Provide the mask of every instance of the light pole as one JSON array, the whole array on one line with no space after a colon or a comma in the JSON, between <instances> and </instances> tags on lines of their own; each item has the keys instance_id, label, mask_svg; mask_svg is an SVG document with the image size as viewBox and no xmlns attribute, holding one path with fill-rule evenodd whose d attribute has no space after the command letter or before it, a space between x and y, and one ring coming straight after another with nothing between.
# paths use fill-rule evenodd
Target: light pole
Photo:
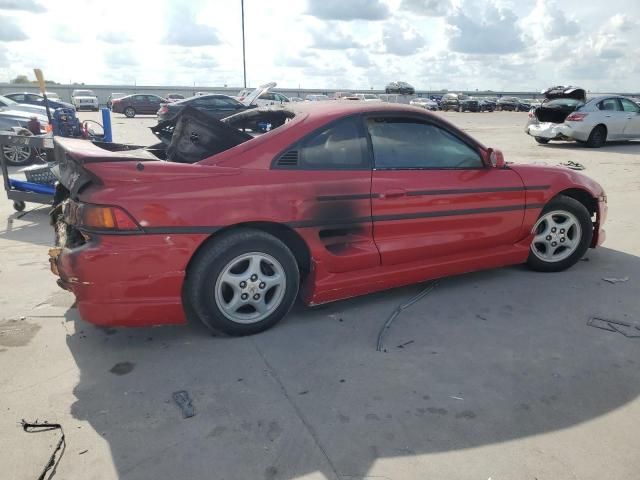
<instances>
[{"instance_id":1,"label":"light pole","mask_svg":"<svg viewBox=\"0 0 640 480\"><path fill-rule=\"evenodd\" d=\"M244 15L244 0L241 0L241 7L242 29L242 45L243 67L243 76L244 88L248 87L247 86L246 75L246 69L245 46L245 38Z\"/></svg>"}]
</instances>

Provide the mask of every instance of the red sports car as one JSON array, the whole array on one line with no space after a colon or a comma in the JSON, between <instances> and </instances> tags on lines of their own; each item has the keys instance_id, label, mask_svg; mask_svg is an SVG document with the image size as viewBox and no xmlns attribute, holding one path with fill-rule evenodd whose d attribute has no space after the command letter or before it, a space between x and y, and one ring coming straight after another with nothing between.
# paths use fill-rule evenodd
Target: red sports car
<instances>
[{"instance_id":1,"label":"red sports car","mask_svg":"<svg viewBox=\"0 0 640 480\"><path fill-rule=\"evenodd\" d=\"M542 271L562 271L577 262L587 249L604 241L603 225L607 209L605 192L595 181L570 169L505 163L501 151L487 148L440 117L419 108L396 104L344 102L296 103L241 112L222 121L203 118L201 112L185 112L177 123L158 126L154 131L168 145L137 149L113 144L108 150L82 140L56 138L55 153L61 175L54 217L59 243L50 253L52 268L61 286L75 293L80 314L86 321L103 326L141 326L184 323L187 317L200 320L211 329L233 335L252 334L271 327L286 315L298 295L310 306L445 276L521 263Z\"/></svg>"}]
</instances>

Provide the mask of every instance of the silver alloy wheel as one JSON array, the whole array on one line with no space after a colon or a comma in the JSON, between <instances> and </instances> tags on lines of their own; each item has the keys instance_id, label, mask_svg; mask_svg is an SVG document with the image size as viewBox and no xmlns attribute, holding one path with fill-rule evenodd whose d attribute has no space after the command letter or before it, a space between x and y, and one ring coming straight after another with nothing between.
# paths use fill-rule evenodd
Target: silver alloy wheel
<instances>
[{"instance_id":1,"label":"silver alloy wheel","mask_svg":"<svg viewBox=\"0 0 640 480\"><path fill-rule=\"evenodd\" d=\"M8 163L14 165L19 165L25 163L30 159L31 155L31 148L26 146L11 146L5 145L1 148L3 149L3 154Z\"/></svg>"},{"instance_id":2,"label":"silver alloy wheel","mask_svg":"<svg viewBox=\"0 0 640 480\"><path fill-rule=\"evenodd\" d=\"M535 235L531 245L531 250L537 258L543 261L552 263L559 262L569 257L579 246L582 236L581 226L578 220L572 213L561 210L545 213L537 222L532 231Z\"/></svg>"},{"instance_id":3,"label":"silver alloy wheel","mask_svg":"<svg viewBox=\"0 0 640 480\"><path fill-rule=\"evenodd\" d=\"M273 256L260 252L251 252L237 257L230 261L222 270L215 284L215 301L221 312L230 320L237 323L248 324L259 322L269 316L282 302L286 288L286 275L283 267Z\"/></svg>"}]
</instances>

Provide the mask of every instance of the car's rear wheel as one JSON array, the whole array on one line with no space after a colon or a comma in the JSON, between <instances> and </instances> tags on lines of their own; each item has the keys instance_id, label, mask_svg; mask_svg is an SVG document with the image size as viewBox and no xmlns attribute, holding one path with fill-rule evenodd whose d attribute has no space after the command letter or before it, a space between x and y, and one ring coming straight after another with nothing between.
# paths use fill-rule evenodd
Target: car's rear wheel
<instances>
[{"instance_id":1,"label":"car's rear wheel","mask_svg":"<svg viewBox=\"0 0 640 480\"><path fill-rule=\"evenodd\" d=\"M574 265L584 254L591 243L593 232L593 227L588 209L581 203L570 197L560 195L551 200L543 210L533 229L534 234L527 263L534 270L549 272L562 271Z\"/></svg>"},{"instance_id":2,"label":"car's rear wheel","mask_svg":"<svg viewBox=\"0 0 640 480\"><path fill-rule=\"evenodd\" d=\"M189 270L185 287L185 301L190 304L186 307L196 315L198 319L213 331L235 336L248 335L260 332L273 326L287 314L296 299L299 283L299 272L296 260L289 248L277 238L258 230L244 229L226 234L199 252Z\"/></svg>"},{"instance_id":3,"label":"car's rear wheel","mask_svg":"<svg viewBox=\"0 0 640 480\"><path fill-rule=\"evenodd\" d=\"M549 143L549 139L541 137L534 137L535 141L540 144L547 144Z\"/></svg>"},{"instance_id":4,"label":"car's rear wheel","mask_svg":"<svg viewBox=\"0 0 640 480\"><path fill-rule=\"evenodd\" d=\"M136 110L132 107L128 107L124 109L124 114L127 118L131 118L135 117L136 113Z\"/></svg>"},{"instance_id":5,"label":"car's rear wheel","mask_svg":"<svg viewBox=\"0 0 640 480\"><path fill-rule=\"evenodd\" d=\"M3 145L2 148L1 153L7 165L12 166L23 166L32 162L35 156L35 151L31 147L25 146L15 146Z\"/></svg>"},{"instance_id":6,"label":"car's rear wheel","mask_svg":"<svg viewBox=\"0 0 640 480\"><path fill-rule=\"evenodd\" d=\"M599 126L594 127L590 134L586 143L587 146L591 148L598 148L604 145L606 141L607 133L606 127L602 125L597 125Z\"/></svg>"}]
</instances>

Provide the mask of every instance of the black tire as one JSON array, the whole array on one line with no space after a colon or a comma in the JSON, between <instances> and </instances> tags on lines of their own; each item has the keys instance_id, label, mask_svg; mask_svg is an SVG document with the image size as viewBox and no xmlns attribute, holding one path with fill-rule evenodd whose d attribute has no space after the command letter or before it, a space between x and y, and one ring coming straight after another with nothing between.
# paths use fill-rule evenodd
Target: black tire
<instances>
[{"instance_id":1,"label":"black tire","mask_svg":"<svg viewBox=\"0 0 640 480\"><path fill-rule=\"evenodd\" d=\"M587 147L592 148L598 148L604 145L606 141L607 133L606 127L603 125L596 125L591 132L586 143Z\"/></svg>"},{"instance_id":2,"label":"black tire","mask_svg":"<svg viewBox=\"0 0 640 480\"><path fill-rule=\"evenodd\" d=\"M187 274L184 294L185 310L190 311L206 326L215 333L222 333L233 336L241 336L259 333L273 326L287 314L293 305L297 296L300 279L299 269L295 257L287 246L277 238L260 230L250 229L239 229L223 235L202 248L194 258ZM239 323L228 318L219 307L215 298L215 289L216 281L228 264L241 255L254 252L266 254L277 260L283 268L285 276L285 292L279 304L265 319L252 323Z\"/></svg>"},{"instance_id":3,"label":"black tire","mask_svg":"<svg viewBox=\"0 0 640 480\"><path fill-rule=\"evenodd\" d=\"M136 110L132 107L128 107L124 109L124 114L127 118L131 118L135 117L136 113Z\"/></svg>"},{"instance_id":4,"label":"black tire","mask_svg":"<svg viewBox=\"0 0 640 480\"><path fill-rule=\"evenodd\" d=\"M548 144L550 140L546 138L538 137L534 137L535 141L540 144Z\"/></svg>"},{"instance_id":5,"label":"black tire","mask_svg":"<svg viewBox=\"0 0 640 480\"><path fill-rule=\"evenodd\" d=\"M13 203L13 207L17 212L21 212L25 210L26 205L24 201L14 201Z\"/></svg>"},{"instance_id":6,"label":"black tire","mask_svg":"<svg viewBox=\"0 0 640 480\"><path fill-rule=\"evenodd\" d=\"M577 247L571 255L561 261L553 262L544 261L537 256L531 250L526 264L533 270L544 272L557 272L565 270L579 261L590 246L593 235L593 227L590 214L586 207L581 203L573 198L562 195L558 195L549 201L542 211L539 218L552 211L562 211L570 213L578 220L582 233Z\"/></svg>"}]
</instances>

